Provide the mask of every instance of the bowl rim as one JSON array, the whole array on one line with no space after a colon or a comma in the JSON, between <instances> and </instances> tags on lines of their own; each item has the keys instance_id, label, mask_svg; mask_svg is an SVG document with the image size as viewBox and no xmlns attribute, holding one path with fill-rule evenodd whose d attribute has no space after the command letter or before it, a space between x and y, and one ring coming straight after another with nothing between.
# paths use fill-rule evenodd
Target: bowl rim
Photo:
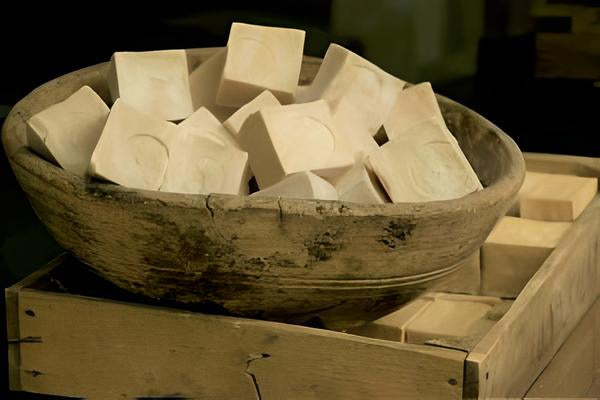
<instances>
[{"instance_id":1,"label":"bowl rim","mask_svg":"<svg viewBox=\"0 0 600 400\"><path fill-rule=\"evenodd\" d=\"M478 120L481 129L493 133L498 140L497 146L503 147L508 158L506 160L507 169L500 177L481 190L456 199L414 203L363 204L336 200L294 199L275 197L253 197L213 193L209 194L182 194L131 188L105 182L97 182L87 177L81 177L67 171L51 163L29 150L23 139L27 120L32 115L30 108L44 95L61 85L81 81L79 87L88 84L85 80L94 80L99 83L104 80L109 63L105 62L71 72L40 85L17 103L7 116L2 128L2 141L4 149L13 169L16 164L35 176L64 191L76 192L80 196L105 194L126 199L131 202L158 202L168 206L179 206L192 207L197 204L210 210L216 207L241 209L256 208L278 208L281 214L315 216L320 218L349 215L370 217L379 216L398 216L409 215L413 218L422 215L462 212L466 210L492 207L512 196L519 190L525 175L525 163L522 153L514 141L498 127L476 112L461 104L436 93L438 101ZM194 55L209 56L221 47L188 50ZM304 56L303 64L320 64L321 58Z\"/></svg>"}]
</instances>

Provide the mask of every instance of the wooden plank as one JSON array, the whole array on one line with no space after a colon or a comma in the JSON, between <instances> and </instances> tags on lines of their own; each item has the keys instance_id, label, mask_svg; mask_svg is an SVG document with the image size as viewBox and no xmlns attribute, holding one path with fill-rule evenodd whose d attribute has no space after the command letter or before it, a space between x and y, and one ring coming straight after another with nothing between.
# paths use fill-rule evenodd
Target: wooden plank
<instances>
[{"instance_id":1,"label":"wooden plank","mask_svg":"<svg viewBox=\"0 0 600 400\"><path fill-rule=\"evenodd\" d=\"M526 398L531 399L535 398L562 397L585 397L594 381L595 371L594 348L600 344L600 331L595 329L598 325L597 321L600 317L600 301L598 299L582 319L554 357L526 394Z\"/></svg>"},{"instance_id":2,"label":"wooden plank","mask_svg":"<svg viewBox=\"0 0 600 400\"><path fill-rule=\"evenodd\" d=\"M576 325L582 316L597 299L600 287L600 275L598 266L600 262L600 196L599 195L573 225L563 240L525 287L508 312L490 331L467 357L465 373L465 396L470 397L522 397Z\"/></svg>"},{"instance_id":3,"label":"wooden plank","mask_svg":"<svg viewBox=\"0 0 600 400\"><path fill-rule=\"evenodd\" d=\"M588 79L600 79L600 34L587 32L579 33L540 33L536 34L536 65L535 76L538 78L565 78Z\"/></svg>"},{"instance_id":4,"label":"wooden plank","mask_svg":"<svg viewBox=\"0 0 600 400\"><path fill-rule=\"evenodd\" d=\"M596 379L588 391L585 396L586 398L593 399L597 400L600 396L600 376L597 376Z\"/></svg>"},{"instance_id":5,"label":"wooden plank","mask_svg":"<svg viewBox=\"0 0 600 400\"><path fill-rule=\"evenodd\" d=\"M600 8L596 7L597 8L589 8L575 12L572 18L572 31L576 33L581 32L587 32L600 33Z\"/></svg>"},{"instance_id":6,"label":"wooden plank","mask_svg":"<svg viewBox=\"0 0 600 400\"><path fill-rule=\"evenodd\" d=\"M600 32L600 8L576 4L548 4L548 0L532 0L531 15L537 19L556 18L563 18L568 19L570 31L575 33L580 32Z\"/></svg>"},{"instance_id":7,"label":"wooden plank","mask_svg":"<svg viewBox=\"0 0 600 400\"><path fill-rule=\"evenodd\" d=\"M20 320L20 335L42 337L38 343L21 343L21 389L38 393L78 396L95 399L169 396L173 397L213 399L299 399L341 398L346 399L429 398L461 398L465 352L388 342L341 333L269 322L199 314L148 306L127 304L85 297L23 289L19 293L19 314L31 309L34 315Z\"/></svg>"},{"instance_id":8,"label":"wooden plank","mask_svg":"<svg viewBox=\"0 0 600 400\"><path fill-rule=\"evenodd\" d=\"M572 16L585 10L589 10L591 7L586 7L582 5L572 4L549 4L548 0L531 0L531 15L535 17L553 17Z\"/></svg>"},{"instance_id":9,"label":"wooden plank","mask_svg":"<svg viewBox=\"0 0 600 400\"><path fill-rule=\"evenodd\" d=\"M7 339L9 383L10 390L21 390L20 373L18 367L20 364L20 342L26 340L36 340L24 336L20 336L19 321L19 311L18 294L20 289L32 283L63 262L68 254L63 253L50 262L44 267L33 273L10 287L5 289L6 313L7 333Z\"/></svg>"},{"instance_id":10,"label":"wooden plank","mask_svg":"<svg viewBox=\"0 0 600 400\"><path fill-rule=\"evenodd\" d=\"M600 399L600 310L598 306L596 308L595 325L594 329L597 333L594 344L594 375L595 373L594 379L594 383L592 386L593 388L595 383L598 390L595 392Z\"/></svg>"},{"instance_id":11,"label":"wooden plank","mask_svg":"<svg viewBox=\"0 0 600 400\"><path fill-rule=\"evenodd\" d=\"M561 155L542 153L528 153L523 153L527 171L560 174L574 175L588 177L600 177L600 158L583 157L579 156Z\"/></svg>"}]
</instances>

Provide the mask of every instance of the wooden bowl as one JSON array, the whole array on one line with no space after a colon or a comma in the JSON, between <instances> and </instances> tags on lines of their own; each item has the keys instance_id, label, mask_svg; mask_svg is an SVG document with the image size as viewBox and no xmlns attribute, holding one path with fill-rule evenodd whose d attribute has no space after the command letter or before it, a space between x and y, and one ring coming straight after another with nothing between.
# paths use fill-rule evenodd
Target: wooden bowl
<instances>
[{"instance_id":1,"label":"wooden bowl","mask_svg":"<svg viewBox=\"0 0 600 400\"><path fill-rule=\"evenodd\" d=\"M438 96L445 120L485 187L482 191L455 200L420 203L368 205L331 201L255 198L219 194L187 195L139 190L89 180L73 175L35 155L25 145L25 122L30 116L65 98L84 85L88 85L109 103L106 75L108 64L104 63L73 72L40 86L17 104L6 119L2 133L2 140L13 170L36 213L58 243L92 268L97 274L127 290L156 298L208 306L217 311L237 315L300 323L318 317L329 327L340 329L379 317L415 297L459 268L459 263L479 248L498 219L508 208L524 179L524 160L516 144L498 128L475 112L442 96ZM309 83L318 69L320 59L305 57L300 83ZM217 50L212 48L189 50L189 61L193 68Z\"/></svg>"}]
</instances>

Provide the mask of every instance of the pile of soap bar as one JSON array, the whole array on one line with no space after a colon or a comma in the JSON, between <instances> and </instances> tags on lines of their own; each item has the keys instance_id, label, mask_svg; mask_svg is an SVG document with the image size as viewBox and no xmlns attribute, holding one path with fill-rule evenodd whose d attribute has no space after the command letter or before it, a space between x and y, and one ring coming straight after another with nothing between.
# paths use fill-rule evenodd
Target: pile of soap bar
<instances>
[{"instance_id":1,"label":"pile of soap bar","mask_svg":"<svg viewBox=\"0 0 600 400\"><path fill-rule=\"evenodd\" d=\"M108 71L111 109L90 87L85 86L66 99L34 115L27 123L28 146L41 156L75 174L103 179L132 188L194 194L223 193L227 194L349 201L358 203L423 202L457 198L482 189L481 183L446 125L430 83L422 83L406 89L404 82L350 51L336 44L331 44L311 86L298 86L302 62L305 33L300 30L233 23L226 46L191 70L185 50L114 53ZM251 192L248 182L253 178L259 188Z\"/></svg>"}]
</instances>

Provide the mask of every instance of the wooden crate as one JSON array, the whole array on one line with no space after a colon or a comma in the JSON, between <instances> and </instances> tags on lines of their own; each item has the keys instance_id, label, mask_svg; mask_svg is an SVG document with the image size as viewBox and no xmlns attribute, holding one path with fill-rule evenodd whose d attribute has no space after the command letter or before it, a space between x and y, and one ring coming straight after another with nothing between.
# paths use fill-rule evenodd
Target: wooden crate
<instances>
[{"instance_id":1,"label":"wooden crate","mask_svg":"<svg viewBox=\"0 0 600 400\"><path fill-rule=\"evenodd\" d=\"M219 399L345 399L523 397L597 299L600 287L600 195L575 222L564 239L526 286L508 311L481 340L471 346L415 345L365 337L315 328L208 314L173 308L159 300L153 303L124 292L93 276L68 256L62 256L43 269L6 290L11 389L40 393L84 397L94 399L152 397ZM600 177L600 160L583 158L530 154L525 157L531 170Z\"/></svg>"},{"instance_id":2,"label":"wooden crate","mask_svg":"<svg viewBox=\"0 0 600 400\"><path fill-rule=\"evenodd\" d=\"M540 78L566 78L600 80L600 4L591 1L584 4L570 4L566 2L551 2L547 0L533 0L531 6L531 15L535 21L536 41L536 60L535 77Z\"/></svg>"}]
</instances>

